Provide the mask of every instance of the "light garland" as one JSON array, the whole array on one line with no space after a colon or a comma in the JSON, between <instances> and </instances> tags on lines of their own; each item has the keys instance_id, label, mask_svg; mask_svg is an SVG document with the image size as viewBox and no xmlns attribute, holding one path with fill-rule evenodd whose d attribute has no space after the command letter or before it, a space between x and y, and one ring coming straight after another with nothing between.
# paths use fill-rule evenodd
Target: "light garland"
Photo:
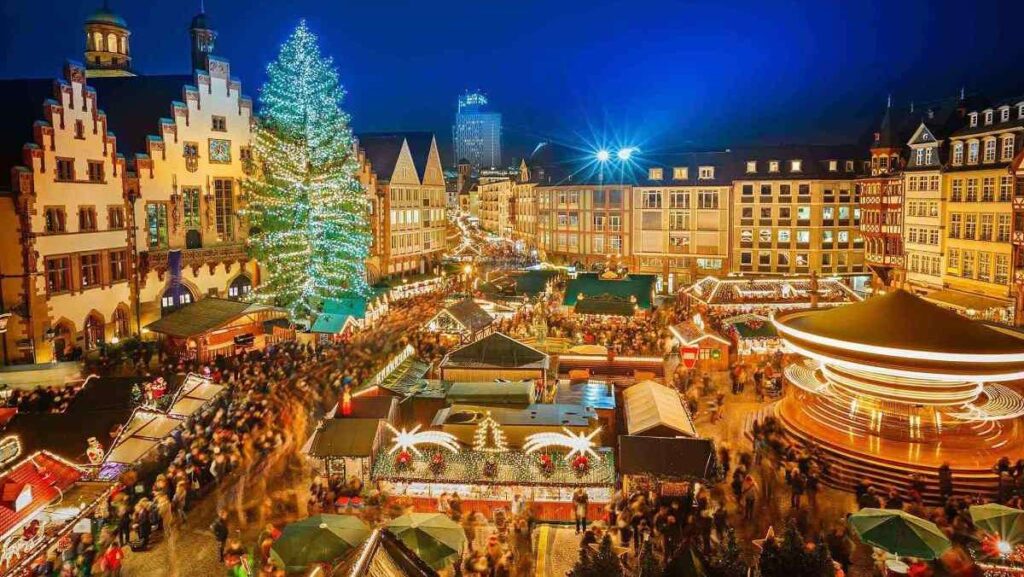
<instances>
[{"instance_id":1,"label":"light garland","mask_svg":"<svg viewBox=\"0 0 1024 577\"><path fill-rule=\"evenodd\" d=\"M481 452L494 453L506 452L508 448L504 432L488 411L478 425L474 433L474 450ZM490 443L487 441L490 437Z\"/></svg>"},{"instance_id":2,"label":"light garland","mask_svg":"<svg viewBox=\"0 0 1024 577\"><path fill-rule=\"evenodd\" d=\"M564 433L550 432L535 433L527 437L523 447L527 455L536 451L552 447L562 447L570 449L566 456L567 460L572 458L574 454L589 455L596 459L600 457L594 449L596 444L593 439L601 432L601 426L587 434L581 432L577 433L563 427Z\"/></svg>"},{"instance_id":3,"label":"light garland","mask_svg":"<svg viewBox=\"0 0 1024 577\"><path fill-rule=\"evenodd\" d=\"M286 308L294 317L307 318L320 311L324 301L350 294L367 295L369 291L365 276L365 261L369 254L370 234L368 221L369 203L358 177L358 165L348 115L339 108L344 92L330 58L322 57L316 38L302 21L268 68L268 79L261 90L259 123L254 132L254 152L260 166L256 176L242 182L248 205L241 213L250 220L249 248L253 256L268 269L267 280L251 293L252 298Z\"/></svg>"},{"instance_id":4,"label":"light garland","mask_svg":"<svg viewBox=\"0 0 1024 577\"><path fill-rule=\"evenodd\" d=\"M452 434L445 432L432 430L420 431L421 425L417 424L412 430L399 430L389 423L385 423L395 436L389 455L401 451L407 451L416 455L420 456L419 445L435 445L453 452L459 452L458 440Z\"/></svg>"}]
</instances>

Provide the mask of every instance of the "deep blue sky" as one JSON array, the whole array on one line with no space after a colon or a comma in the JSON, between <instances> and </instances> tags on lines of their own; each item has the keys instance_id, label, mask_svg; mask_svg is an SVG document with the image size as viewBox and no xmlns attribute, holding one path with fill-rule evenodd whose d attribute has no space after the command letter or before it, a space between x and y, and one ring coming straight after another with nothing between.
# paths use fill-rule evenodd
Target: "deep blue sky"
<instances>
[{"instance_id":1,"label":"deep blue sky","mask_svg":"<svg viewBox=\"0 0 1024 577\"><path fill-rule=\"evenodd\" d=\"M457 95L467 88L482 88L505 117L507 150L518 155L543 138L570 143L600 139L641 142L649 148L670 144L702 146L778 142L841 142L856 139L881 112L889 92L896 106L954 94L961 88L997 97L1024 93L1024 43L1020 42L1019 1L873 0L735 1L425 0L206 0L206 9L219 33L217 53L230 59L247 92L255 98L268 61L300 18L305 17L338 67L348 92L346 105L357 131L433 129L447 148ZM103 0L4 0L0 30L0 77L54 76L66 57L81 59L83 19ZM144 74L188 72L187 26L200 0L109 1L130 24L135 69Z\"/></svg>"}]
</instances>

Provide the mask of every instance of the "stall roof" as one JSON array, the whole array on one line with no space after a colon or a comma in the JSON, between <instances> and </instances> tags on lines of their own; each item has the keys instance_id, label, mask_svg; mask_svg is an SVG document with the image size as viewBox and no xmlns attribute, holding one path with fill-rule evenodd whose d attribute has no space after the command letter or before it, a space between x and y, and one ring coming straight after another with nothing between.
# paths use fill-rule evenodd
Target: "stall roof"
<instances>
[{"instance_id":1,"label":"stall roof","mask_svg":"<svg viewBox=\"0 0 1024 577\"><path fill-rule=\"evenodd\" d=\"M385 378L380 387L398 395L409 396L417 395L430 389L424 378L430 368L428 364L414 356L410 356Z\"/></svg>"},{"instance_id":2,"label":"stall roof","mask_svg":"<svg viewBox=\"0 0 1024 577\"><path fill-rule=\"evenodd\" d=\"M566 405L537 403L521 408L473 405L453 405L438 412L432 426L448 425L475 424L488 413L499 425L508 426L588 427L597 417L593 408L579 405Z\"/></svg>"},{"instance_id":3,"label":"stall roof","mask_svg":"<svg viewBox=\"0 0 1024 577\"><path fill-rule=\"evenodd\" d=\"M596 273L581 273L574 279L570 280L566 289L563 302L565 306L576 307L577 312L588 314L632 314L634 307L644 310L652 308L652 296L656 280L655 275L637 274L630 274L620 278L604 278ZM592 300L599 309L608 309L607 313L590 310L589 300ZM582 302L578 302L581 294L585 297Z\"/></svg>"},{"instance_id":4,"label":"stall roof","mask_svg":"<svg viewBox=\"0 0 1024 577\"><path fill-rule=\"evenodd\" d=\"M489 326L493 321L493 317L471 298L467 297L443 309L437 315L447 314L460 325L470 332L475 332Z\"/></svg>"},{"instance_id":5,"label":"stall roof","mask_svg":"<svg viewBox=\"0 0 1024 577\"><path fill-rule=\"evenodd\" d=\"M688 321L670 327L670 332L675 336L678 343L683 346L690 346L695 345L706 339L711 339L726 345L732 345L731 341L716 332L698 324L692 321Z\"/></svg>"},{"instance_id":6,"label":"stall roof","mask_svg":"<svg viewBox=\"0 0 1024 577\"><path fill-rule=\"evenodd\" d=\"M70 488L82 477L82 471L76 467L45 451L41 451L25 458L17 465L6 471L0 478L0 532L0 539L4 539L30 517ZM16 509L12 506L14 502L26 488L30 491L29 501L21 503L21 507Z\"/></svg>"},{"instance_id":7,"label":"stall roof","mask_svg":"<svg viewBox=\"0 0 1024 577\"><path fill-rule=\"evenodd\" d=\"M725 319L722 320L722 325L730 328L735 331L736 335L742 339L757 339L761 338L768 339L777 338L778 334L774 325L768 317L752 313L749 313Z\"/></svg>"},{"instance_id":8,"label":"stall roof","mask_svg":"<svg viewBox=\"0 0 1024 577\"><path fill-rule=\"evenodd\" d=\"M442 367L477 368L528 368L547 369L549 365L549 357L544 353L499 332L495 332L448 354L441 364Z\"/></svg>"},{"instance_id":9,"label":"stall roof","mask_svg":"<svg viewBox=\"0 0 1024 577\"><path fill-rule=\"evenodd\" d=\"M623 391L624 410L626 418L627 431L631 435L640 435L656 429L669 429L681 435L691 437L696 436L696 431L691 419L685 409L677 392L654 381L647 380L636 384Z\"/></svg>"},{"instance_id":10,"label":"stall roof","mask_svg":"<svg viewBox=\"0 0 1024 577\"><path fill-rule=\"evenodd\" d=\"M172 416L185 417L190 416L221 394L225 386L213 383L206 378L194 373L189 373L185 378L181 386L175 394L175 399L167 413Z\"/></svg>"},{"instance_id":11,"label":"stall roof","mask_svg":"<svg viewBox=\"0 0 1024 577\"><path fill-rule=\"evenodd\" d=\"M674 438L619 435L619 473L631 475L649 475L670 479L710 479L713 475L715 448L713 441L704 439L678 437Z\"/></svg>"},{"instance_id":12,"label":"stall roof","mask_svg":"<svg viewBox=\"0 0 1024 577\"><path fill-rule=\"evenodd\" d=\"M179 419L169 417L161 413L141 409L135 411L128 423L116 439L113 446L106 456L105 463L113 463L132 464L136 462L157 446L165 438L184 422Z\"/></svg>"},{"instance_id":13,"label":"stall roof","mask_svg":"<svg viewBox=\"0 0 1024 577\"><path fill-rule=\"evenodd\" d=\"M530 383L509 383L479 382L477 383L453 383L447 392L446 400L453 404L462 402L486 404L510 404L529 405L533 398L534 385Z\"/></svg>"},{"instance_id":14,"label":"stall roof","mask_svg":"<svg viewBox=\"0 0 1024 577\"><path fill-rule=\"evenodd\" d=\"M120 442L107 456L105 462L110 463L118 463L130 465L135 463L159 445L160 441L145 438L135 437L129 437Z\"/></svg>"},{"instance_id":15,"label":"stall roof","mask_svg":"<svg viewBox=\"0 0 1024 577\"><path fill-rule=\"evenodd\" d=\"M213 297L206 297L181 308L147 325L148 329L154 332L182 338L196 336L217 328L250 314L265 312L276 312L283 316L287 313L282 309L265 305L230 300Z\"/></svg>"},{"instance_id":16,"label":"stall roof","mask_svg":"<svg viewBox=\"0 0 1024 577\"><path fill-rule=\"evenodd\" d=\"M317 457L367 457L371 455L381 422L381 419L351 418L327 419L323 421L314 433L310 447L310 454Z\"/></svg>"},{"instance_id":17,"label":"stall roof","mask_svg":"<svg viewBox=\"0 0 1024 577\"><path fill-rule=\"evenodd\" d=\"M356 561L344 574L353 577L438 577L438 573L427 564L389 530L385 528L378 528L373 531L369 539L364 543L355 557Z\"/></svg>"},{"instance_id":18,"label":"stall roof","mask_svg":"<svg viewBox=\"0 0 1024 577\"><path fill-rule=\"evenodd\" d=\"M363 296L355 294L346 294L334 299L325 299L322 312L318 314L310 330L314 333L335 334L342 332L351 319L354 322L358 322L365 318L370 302L387 292L385 288L372 289L372 294L368 296Z\"/></svg>"}]
</instances>

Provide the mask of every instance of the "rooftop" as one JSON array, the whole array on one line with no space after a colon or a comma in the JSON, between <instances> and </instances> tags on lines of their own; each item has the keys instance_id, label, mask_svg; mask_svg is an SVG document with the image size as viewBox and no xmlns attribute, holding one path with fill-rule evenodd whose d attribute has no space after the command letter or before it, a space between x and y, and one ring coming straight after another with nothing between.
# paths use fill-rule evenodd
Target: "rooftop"
<instances>
[{"instance_id":1,"label":"rooftop","mask_svg":"<svg viewBox=\"0 0 1024 577\"><path fill-rule=\"evenodd\" d=\"M549 364L549 358L546 354L501 333L496 332L449 353L441 363L441 368L531 368L546 369Z\"/></svg>"},{"instance_id":2,"label":"rooftop","mask_svg":"<svg viewBox=\"0 0 1024 577\"><path fill-rule=\"evenodd\" d=\"M285 311L270 306L211 297L206 297L183 307L153 322L145 327L154 332L179 337L188 337L200 335L246 316L258 313L276 313L280 318L286 315Z\"/></svg>"}]
</instances>

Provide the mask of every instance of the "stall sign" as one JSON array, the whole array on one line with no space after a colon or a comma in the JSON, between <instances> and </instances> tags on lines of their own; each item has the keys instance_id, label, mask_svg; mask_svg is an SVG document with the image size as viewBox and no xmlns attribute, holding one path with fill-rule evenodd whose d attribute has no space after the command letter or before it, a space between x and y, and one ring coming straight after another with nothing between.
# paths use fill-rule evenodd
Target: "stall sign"
<instances>
[{"instance_id":1,"label":"stall sign","mask_svg":"<svg viewBox=\"0 0 1024 577\"><path fill-rule=\"evenodd\" d=\"M684 347L680 347L680 354L682 362L687 369L693 369L695 366L698 359L700 350L698 346L688 346Z\"/></svg>"}]
</instances>

